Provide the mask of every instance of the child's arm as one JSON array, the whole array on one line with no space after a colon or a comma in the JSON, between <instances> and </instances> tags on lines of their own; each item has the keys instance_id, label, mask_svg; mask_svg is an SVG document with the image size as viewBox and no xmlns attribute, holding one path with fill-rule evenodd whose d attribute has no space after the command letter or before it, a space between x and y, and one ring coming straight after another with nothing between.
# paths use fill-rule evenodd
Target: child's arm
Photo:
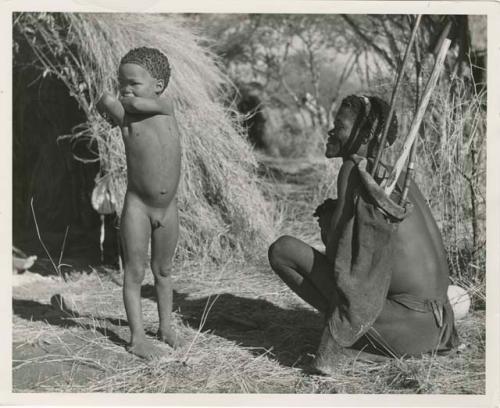
<instances>
[{"instance_id":1,"label":"child's arm","mask_svg":"<svg viewBox=\"0 0 500 408\"><path fill-rule=\"evenodd\" d=\"M112 97L109 93L105 92L99 100L96 106L99 113L109 122L108 117L112 118L113 125L122 126L124 117L125 113L125 110L120 101Z\"/></svg>"},{"instance_id":2,"label":"child's arm","mask_svg":"<svg viewBox=\"0 0 500 408\"><path fill-rule=\"evenodd\" d=\"M126 112L134 114L139 114L154 115L158 114L163 115L172 115L173 111L172 103L170 99L165 97L152 98L138 97L124 97L120 99L121 103Z\"/></svg>"}]
</instances>

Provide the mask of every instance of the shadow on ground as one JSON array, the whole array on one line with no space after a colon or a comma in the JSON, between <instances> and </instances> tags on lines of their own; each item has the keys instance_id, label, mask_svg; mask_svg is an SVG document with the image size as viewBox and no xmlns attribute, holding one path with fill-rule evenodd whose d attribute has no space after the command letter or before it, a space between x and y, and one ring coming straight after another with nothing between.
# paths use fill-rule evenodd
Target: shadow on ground
<instances>
[{"instance_id":1,"label":"shadow on ground","mask_svg":"<svg viewBox=\"0 0 500 408\"><path fill-rule=\"evenodd\" d=\"M195 330L199 328L203 313L208 303L214 302L201 331L209 331L214 335L233 341L257 356L267 351L282 365L300 367L306 366L309 360L308 354L315 352L320 338L322 321L319 314L307 309L283 309L266 300L241 297L229 293L215 294L209 297L189 299L187 294L174 292L174 308L179 310L183 322ZM13 314L27 320L40 321L64 328L76 327L91 331L97 331L119 346L126 346L126 341L117 329L128 326L127 320L108 317L99 317L63 310L53 305L44 304L31 300L13 299ZM141 293L144 298L156 299L153 285L144 285ZM99 325L94 324L97 319Z\"/></svg>"},{"instance_id":2,"label":"shadow on ground","mask_svg":"<svg viewBox=\"0 0 500 408\"><path fill-rule=\"evenodd\" d=\"M79 328L91 331L97 331L114 343L121 346L126 345L126 341L113 330L109 327L117 327L129 326L126 320L107 317L101 318L94 316L82 314L71 310L66 311L52 305L44 304L31 300L13 299L13 300L13 314L27 320L47 322L48 324L65 328ZM99 325L94 324L86 319L91 319L99 322Z\"/></svg>"},{"instance_id":3,"label":"shadow on ground","mask_svg":"<svg viewBox=\"0 0 500 408\"><path fill-rule=\"evenodd\" d=\"M213 334L235 342L242 347L247 348L255 355L260 355L269 349L271 355L281 364L286 366L305 367L310 360L309 354L314 353L319 343L322 327L322 319L319 313L304 308L290 309L284 309L264 299L246 298L227 293L215 294L208 297L189 299L187 294L174 292L174 308L179 309L181 317L186 324L197 330L200 324L206 305L214 302L201 331L209 331ZM142 289L142 296L151 299L155 299L154 286L145 284Z\"/></svg>"}]
</instances>

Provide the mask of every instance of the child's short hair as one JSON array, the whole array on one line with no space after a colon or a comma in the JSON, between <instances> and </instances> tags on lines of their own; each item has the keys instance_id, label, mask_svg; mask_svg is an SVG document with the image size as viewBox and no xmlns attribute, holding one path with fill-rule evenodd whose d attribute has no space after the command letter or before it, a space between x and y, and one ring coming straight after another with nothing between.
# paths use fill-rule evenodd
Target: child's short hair
<instances>
[{"instance_id":1,"label":"child's short hair","mask_svg":"<svg viewBox=\"0 0 500 408\"><path fill-rule=\"evenodd\" d=\"M156 48L143 47L139 47L130 50L120 61L120 65L131 63L140 65L150 73L152 77L163 80L164 84L162 91L164 91L168 84L170 77L171 68L167 56Z\"/></svg>"}]
</instances>

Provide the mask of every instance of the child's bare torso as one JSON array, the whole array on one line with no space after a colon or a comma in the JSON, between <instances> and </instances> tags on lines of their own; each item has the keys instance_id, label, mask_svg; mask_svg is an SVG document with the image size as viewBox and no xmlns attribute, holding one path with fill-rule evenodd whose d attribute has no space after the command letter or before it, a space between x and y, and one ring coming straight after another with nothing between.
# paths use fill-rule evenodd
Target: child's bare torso
<instances>
[{"instance_id":1,"label":"child's bare torso","mask_svg":"<svg viewBox=\"0 0 500 408\"><path fill-rule=\"evenodd\" d=\"M121 128L126 152L128 184L127 192L136 195L147 205L153 207L167 207L176 195L178 185L180 177L181 152L178 127L174 115L155 115L146 117L138 115L126 114Z\"/></svg>"}]
</instances>

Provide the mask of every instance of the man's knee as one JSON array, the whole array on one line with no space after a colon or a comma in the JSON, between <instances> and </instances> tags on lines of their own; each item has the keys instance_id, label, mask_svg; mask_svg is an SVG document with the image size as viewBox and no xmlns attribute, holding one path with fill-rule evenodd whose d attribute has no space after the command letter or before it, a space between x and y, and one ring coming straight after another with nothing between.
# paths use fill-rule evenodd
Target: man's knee
<instances>
[{"instance_id":1,"label":"man's knee","mask_svg":"<svg viewBox=\"0 0 500 408\"><path fill-rule=\"evenodd\" d=\"M289 257L292 250L292 242L294 239L293 237L284 235L279 238L274 242L270 246L268 252L268 257L270 265L274 269L279 268Z\"/></svg>"}]
</instances>

